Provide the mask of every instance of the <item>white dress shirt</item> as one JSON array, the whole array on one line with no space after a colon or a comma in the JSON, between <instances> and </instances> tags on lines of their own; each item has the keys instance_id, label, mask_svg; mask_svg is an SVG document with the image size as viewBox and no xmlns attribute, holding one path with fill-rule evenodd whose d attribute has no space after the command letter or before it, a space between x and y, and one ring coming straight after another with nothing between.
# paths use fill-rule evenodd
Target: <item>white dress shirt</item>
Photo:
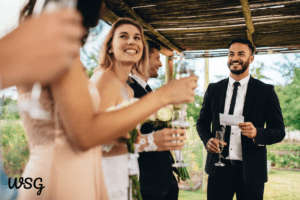
<instances>
[{"instance_id":1,"label":"white dress shirt","mask_svg":"<svg viewBox=\"0 0 300 200\"><path fill-rule=\"evenodd\" d=\"M238 126L231 126L230 140L228 157L226 157L226 159L235 160L241 160L242 162L242 154L241 135L241 131ZM236 102L233 115L239 116L243 116L243 111L246 94L248 86L248 83L250 79L250 75L239 81L240 85L237 92ZM234 87L233 85L235 81L233 78L229 77L229 81L227 89L225 103L224 114L228 114L229 112L230 105Z\"/></svg>"},{"instance_id":2,"label":"white dress shirt","mask_svg":"<svg viewBox=\"0 0 300 200\"><path fill-rule=\"evenodd\" d=\"M147 92L147 90L145 89L147 85L147 82L146 82L141 78L139 76L130 74L130 76L136 80Z\"/></svg>"}]
</instances>

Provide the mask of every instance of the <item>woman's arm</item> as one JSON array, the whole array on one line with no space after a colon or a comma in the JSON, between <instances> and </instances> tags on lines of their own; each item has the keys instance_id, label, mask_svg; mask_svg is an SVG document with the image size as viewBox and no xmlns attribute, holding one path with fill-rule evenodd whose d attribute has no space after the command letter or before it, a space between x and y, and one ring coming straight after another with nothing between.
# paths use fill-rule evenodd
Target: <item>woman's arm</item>
<instances>
[{"instance_id":1,"label":"woman's arm","mask_svg":"<svg viewBox=\"0 0 300 200\"><path fill-rule=\"evenodd\" d=\"M123 101L123 99L121 93L121 84L114 72L111 70L107 70L109 71L99 71L94 74L91 78L91 81L97 88L101 98L99 111L104 112L106 112L109 108L117 106L117 105ZM108 152L103 147L103 157L107 157L119 155L127 153L127 149L124 142L119 141L121 140L116 139L116 140L103 144L105 145L109 145L106 147L111 148ZM128 91L130 99L131 97L132 99L133 95L132 91Z\"/></svg>"},{"instance_id":2,"label":"woman's arm","mask_svg":"<svg viewBox=\"0 0 300 200\"><path fill-rule=\"evenodd\" d=\"M171 81L166 85L157 91L145 96L139 101L130 106L124 108L120 110L95 114L93 110L84 72L82 70L82 65L78 57L71 70L70 70L51 85L55 100L63 122L65 129L71 136L72 141L82 150L87 150L92 147L120 137L132 129L140 122L144 120L150 115L162 106L169 104L177 104L183 102L190 102L194 100L194 90L197 86L196 82L198 78L197 76L182 79L175 81Z\"/></svg>"}]
</instances>

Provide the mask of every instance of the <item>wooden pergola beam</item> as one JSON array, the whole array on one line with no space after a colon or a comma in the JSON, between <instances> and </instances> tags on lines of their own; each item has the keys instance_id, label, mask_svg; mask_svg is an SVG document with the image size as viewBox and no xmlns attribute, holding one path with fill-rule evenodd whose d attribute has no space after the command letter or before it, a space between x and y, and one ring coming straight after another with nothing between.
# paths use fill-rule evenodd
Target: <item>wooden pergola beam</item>
<instances>
[{"instance_id":1,"label":"wooden pergola beam","mask_svg":"<svg viewBox=\"0 0 300 200\"><path fill-rule=\"evenodd\" d=\"M157 31L148 23L142 18L132 9L131 8L126 2L127 1L121 0L114 0L120 5L129 13L143 26L148 29L151 33L155 35L157 40L158 40L168 47L169 48L178 52L182 52L182 49L178 47L172 43Z\"/></svg>"},{"instance_id":2,"label":"wooden pergola beam","mask_svg":"<svg viewBox=\"0 0 300 200\"><path fill-rule=\"evenodd\" d=\"M256 52L256 50L253 40L252 35L254 32L255 31L252 20L251 13L248 0L240 0L240 1L242 8L246 24L247 30L246 29L248 40L250 40L255 49L254 48L254 52Z\"/></svg>"},{"instance_id":3,"label":"wooden pergola beam","mask_svg":"<svg viewBox=\"0 0 300 200\"><path fill-rule=\"evenodd\" d=\"M111 23L112 25L114 22L117 21L120 17L115 14L114 12L112 12L111 10L105 7L105 9L104 9L104 15L103 18L105 20ZM175 55L169 50L168 51L170 51L170 52L167 52L168 54L172 54L172 55L165 55L166 53L165 52L161 52L163 55L165 55L165 56L169 56L170 58L171 56ZM147 35L144 34L143 36L145 40L154 40L148 37ZM167 50L164 50L164 47L160 45L161 46L162 51L164 50L164 51L167 51ZM155 41L154 42L155 42ZM159 45L159 44L158 45Z\"/></svg>"},{"instance_id":4,"label":"wooden pergola beam","mask_svg":"<svg viewBox=\"0 0 300 200\"><path fill-rule=\"evenodd\" d=\"M119 16L118 16L113 12L109 9L105 7L104 12L104 14L103 19L104 19L112 24L120 18ZM145 35L143 35L145 40L153 40L151 39Z\"/></svg>"}]
</instances>

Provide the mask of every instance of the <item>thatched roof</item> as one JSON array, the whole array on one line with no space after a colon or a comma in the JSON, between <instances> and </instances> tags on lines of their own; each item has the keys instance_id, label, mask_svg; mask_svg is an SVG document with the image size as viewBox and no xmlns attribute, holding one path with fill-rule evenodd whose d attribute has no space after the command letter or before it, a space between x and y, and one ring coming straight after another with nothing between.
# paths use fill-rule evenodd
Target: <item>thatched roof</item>
<instances>
[{"instance_id":1,"label":"thatched roof","mask_svg":"<svg viewBox=\"0 0 300 200\"><path fill-rule=\"evenodd\" d=\"M119 17L125 17L132 18L140 22L143 26L145 35L158 43L162 46L167 47L178 52L185 51L190 54L194 50L210 50L208 55L200 52L193 54L194 57L202 57L206 56L210 57L227 55L227 50L220 51L219 49L228 49L228 43L233 39L237 37L248 38L256 46L258 54L269 53L287 53L300 51L300 39L299 35L300 31L300 0L197 0L106 0L107 11L104 18L108 21L112 23Z\"/></svg>"}]
</instances>

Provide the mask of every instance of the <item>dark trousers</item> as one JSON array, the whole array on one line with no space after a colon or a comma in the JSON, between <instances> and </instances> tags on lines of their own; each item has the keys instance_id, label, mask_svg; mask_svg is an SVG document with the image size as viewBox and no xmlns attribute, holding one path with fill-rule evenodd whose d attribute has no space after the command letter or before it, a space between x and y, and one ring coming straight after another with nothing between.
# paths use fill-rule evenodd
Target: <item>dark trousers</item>
<instances>
[{"instance_id":1,"label":"dark trousers","mask_svg":"<svg viewBox=\"0 0 300 200\"><path fill-rule=\"evenodd\" d=\"M143 200L178 200L178 195L179 191L178 184L175 178L171 180L171 186L165 189L159 190L145 191L141 191L142 196Z\"/></svg>"},{"instance_id":2,"label":"dark trousers","mask_svg":"<svg viewBox=\"0 0 300 200\"><path fill-rule=\"evenodd\" d=\"M243 161L235 161L231 162L230 160L226 160L222 159L222 161L226 165L223 167L218 167L215 176L208 176L207 200L232 200L235 193L237 200L263 200L264 187L264 183L254 184L245 184L243 181Z\"/></svg>"}]
</instances>

